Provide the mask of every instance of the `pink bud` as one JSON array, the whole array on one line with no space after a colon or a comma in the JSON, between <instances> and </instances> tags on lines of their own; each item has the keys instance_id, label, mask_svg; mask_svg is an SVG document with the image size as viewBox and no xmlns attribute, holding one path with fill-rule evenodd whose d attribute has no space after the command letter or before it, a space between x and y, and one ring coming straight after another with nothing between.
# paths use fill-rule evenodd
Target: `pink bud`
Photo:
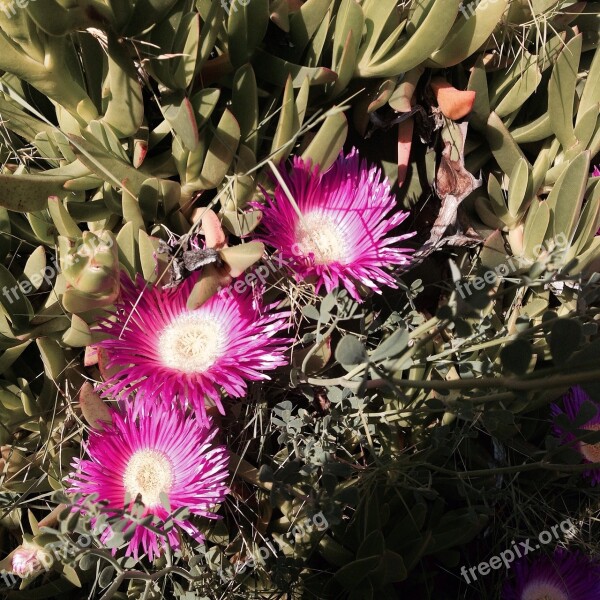
<instances>
[{"instance_id":1,"label":"pink bud","mask_svg":"<svg viewBox=\"0 0 600 600\"><path fill-rule=\"evenodd\" d=\"M46 563L51 561L50 555L35 545L26 542L16 549L12 557L12 572L22 578L33 576L46 568Z\"/></svg>"}]
</instances>

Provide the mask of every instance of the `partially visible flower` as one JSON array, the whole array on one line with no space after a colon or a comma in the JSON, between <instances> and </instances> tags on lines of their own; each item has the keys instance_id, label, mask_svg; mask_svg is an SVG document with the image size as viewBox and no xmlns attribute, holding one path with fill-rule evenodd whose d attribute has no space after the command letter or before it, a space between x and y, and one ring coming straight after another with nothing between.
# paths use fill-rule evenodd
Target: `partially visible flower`
<instances>
[{"instance_id":1,"label":"partially visible flower","mask_svg":"<svg viewBox=\"0 0 600 600\"><path fill-rule=\"evenodd\" d=\"M45 551L40 547L35 544L26 541L15 550L12 556L12 572L22 578L30 577L41 572L51 565L53 560L49 553Z\"/></svg>"},{"instance_id":2,"label":"partially visible flower","mask_svg":"<svg viewBox=\"0 0 600 600\"><path fill-rule=\"evenodd\" d=\"M387 271L393 267L409 265L412 249L396 246L402 241L413 236L415 232L392 237L385 237L406 219L409 213L400 210L385 218L397 206L387 179L381 180L381 171L375 167L369 168L365 161L361 161L357 151L353 149L346 157L342 153L331 167L325 172L296 156L293 160L291 173L281 173L296 206L290 200L281 185L276 186L273 199L267 196L262 223L263 229L260 239L278 250L285 257L295 257L292 266L298 280L307 280L315 283L317 292L323 285L328 293L342 284L357 301L361 300L357 284L378 292L381 286L397 287L394 279Z\"/></svg>"},{"instance_id":3,"label":"partially visible flower","mask_svg":"<svg viewBox=\"0 0 600 600\"><path fill-rule=\"evenodd\" d=\"M538 558L532 562L523 557L513 564L513 570L515 574L514 581L507 581L503 589L502 600L598 600L600 596L600 564L579 552L571 552L559 547L552 555Z\"/></svg>"},{"instance_id":4,"label":"partially visible flower","mask_svg":"<svg viewBox=\"0 0 600 600\"><path fill-rule=\"evenodd\" d=\"M69 492L87 495L98 494L98 501L105 501L108 509L124 510L131 506L139 494L144 506L143 516L152 515L163 522L171 516L163 504L161 494L165 494L172 512L185 506L191 514L211 519L219 518L214 512L214 507L223 501L228 491L225 481L228 475L228 454L224 446L215 446L212 442L217 430L207 423L185 412L183 408L157 401L150 410L134 411L133 403L128 402L123 412L111 409L112 424L103 426L103 430L93 430L85 448L88 458L73 460L74 470L67 479ZM173 528L164 532L164 537L131 520L123 530L136 529L127 547L126 556L132 555L137 559L141 549L152 560L160 554L165 544L175 549L179 547L178 532ZM188 518L173 517L174 524L200 542L204 537ZM103 541L113 533L108 529L102 535Z\"/></svg>"},{"instance_id":5,"label":"partially visible flower","mask_svg":"<svg viewBox=\"0 0 600 600\"><path fill-rule=\"evenodd\" d=\"M596 432L600 431L600 406L592 401L591 399L582 388L578 386L574 386L562 399L564 410L558 404L552 404L551 409L552 413L555 418L559 415L565 415L571 423L575 423L583 404L588 402L596 405L596 415L582 425L576 428L578 429ZM582 456L585 462L591 463L600 462L600 443L588 443L578 440L573 433L562 428L559 424L555 423L554 428L554 433L560 438L563 443L573 445L579 452ZM592 486L600 483L600 469L590 469L583 474L591 480Z\"/></svg>"},{"instance_id":6,"label":"partially visible flower","mask_svg":"<svg viewBox=\"0 0 600 600\"><path fill-rule=\"evenodd\" d=\"M137 286L124 278L122 285L122 298L112 319L107 319L100 328L111 337L97 344L108 351L111 366L127 367L113 375L108 381L107 393L116 396L137 390L137 401L144 402L147 397L153 399L158 393L170 400L178 399L183 405L191 405L203 419L206 414L205 397L210 398L224 414L220 396L220 389L235 397L245 396L248 381L270 379L264 372L286 364L285 352L288 340L275 337L277 333L286 328L287 313L272 311L264 315L269 307L261 307L250 295L234 293L214 295L197 309L189 310L186 303L195 281L195 277L189 277L173 291L147 287L142 278L138 277Z\"/></svg>"}]
</instances>

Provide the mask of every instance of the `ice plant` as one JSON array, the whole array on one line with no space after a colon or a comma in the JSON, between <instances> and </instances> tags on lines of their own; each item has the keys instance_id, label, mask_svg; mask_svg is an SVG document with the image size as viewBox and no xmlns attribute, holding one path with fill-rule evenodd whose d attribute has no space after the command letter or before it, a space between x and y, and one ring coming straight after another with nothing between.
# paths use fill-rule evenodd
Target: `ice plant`
<instances>
[{"instance_id":1,"label":"ice plant","mask_svg":"<svg viewBox=\"0 0 600 600\"><path fill-rule=\"evenodd\" d=\"M570 552L562 548L557 548L551 557L540 557L530 563L525 557L514 563L513 568L515 574L514 581L505 583L501 600L597 600L600 596L600 565L588 557L577 552Z\"/></svg>"},{"instance_id":2,"label":"ice plant","mask_svg":"<svg viewBox=\"0 0 600 600\"><path fill-rule=\"evenodd\" d=\"M553 404L551 408L553 414L555 418L559 415L565 415L569 422L574 423L577 421L580 410L584 403L589 402L595 404L582 388L578 386L574 386L562 399L564 410L558 404ZM571 431L567 431L557 423L554 424L554 432L561 440L564 443L572 445L579 451L585 461L591 463L600 462L600 443L587 443L578 439ZM595 432L600 431L600 406L596 405L596 415L583 424L577 427L577 429ZM600 482L600 470L596 469L590 469L583 474L591 480L592 486Z\"/></svg>"},{"instance_id":3,"label":"ice plant","mask_svg":"<svg viewBox=\"0 0 600 600\"><path fill-rule=\"evenodd\" d=\"M53 560L49 553L33 543L26 541L13 552L11 566L12 572L22 578L30 577L39 573L52 564Z\"/></svg>"},{"instance_id":4,"label":"ice plant","mask_svg":"<svg viewBox=\"0 0 600 600\"><path fill-rule=\"evenodd\" d=\"M157 402L151 407L146 403L144 410L136 411L132 403L127 402L123 411L111 410L112 423L92 431L85 447L87 458L73 460L73 472L68 476L69 491L87 496L97 494L98 500L106 502L107 509L126 510L140 494L144 507L143 516L154 515L161 523L170 516L162 501L162 493L167 497L172 513L185 506L192 515L215 519L214 506L222 502L228 492L225 481L228 475L228 455L225 448L212 443L217 430L211 426L210 421L203 421L178 406L170 406L163 402ZM177 529L166 530L164 537L131 520L124 529L136 528L125 553L138 558L141 549L151 560L161 553L162 547L168 543L171 548L179 548ZM201 533L190 520L174 517L175 524L197 540L203 539ZM108 529L104 536L108 537L112 533Z\"/></svg>"},{"instance_id":5,"label":"ice plant","mask_svg":"<svg viewBox=\"0 0 600 600\"><path fill-rule=\"evenodd\" d=\"M111 337L98 344L108 350L111 365L126 366L108 381L107 394L121 395L137 389L137 401L143 402L159 393L168 400L177 399L184 405L191 405L202 418L206 413L205 398L210 398L224 414L220 396L221 389L231 396L240 397L246 393L247 381L270 379L264 372L286 363L284 355L287 340L275 337L286 325L287 313L271 311L263 315L260 310L266 310L251 295L225 291L212 297L197 309L189 310L186 303L195 281L193 277L188 278L173 291L147 287L140 276L135 285L125 277L122 283L122 296L113 317L100 326Z\"/></svg>"},{"instance_id":6,"label":"ice plant","mask_svg":"<svg viewBox=\"0 0 600 600\"><path fill-rule=\"evenodd\" d=\"M361 301L357 283L379 293L382 285L396 287L394 279L387 270L394 267L409 265L411 249L396 246L400 242L410 237L415 233L386 237L388 233L402 223L408 216L407 212L399 211L385 218L396 206L387 179L381 179L381 170L375 167L369 168L354 149L345 157L342 153L328 171L321 172L318 167L297 157L293 159L291 172L281 174L291 195L291 200L282 185L277 185L273 198L267 196L264 208L262 241L277 249L282 255L289 258L298 280L307 280L315 283L317 292L323 285L328 292L342 284L356 300Z\"/></svg>"}]
</instances>

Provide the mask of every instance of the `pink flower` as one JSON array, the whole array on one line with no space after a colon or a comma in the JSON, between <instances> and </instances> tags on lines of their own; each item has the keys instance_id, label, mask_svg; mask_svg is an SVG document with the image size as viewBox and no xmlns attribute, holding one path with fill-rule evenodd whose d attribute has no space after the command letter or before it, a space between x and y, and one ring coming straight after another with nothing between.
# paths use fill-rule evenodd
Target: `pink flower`
<instances>
[{"instance_id":1,"label":"pink flower","mask_svg":"<svg viewBox=\"0 0 600 600\"><path fill-rule=\"evenodd\" d=\"M53 561L50 555L42 549L34 544L25 542L16 549L12 556L12 562L11 564L12 572L22 578L30 577L39 573L52 563Z\"/></svg>"},{"instance_id":2,"label":"pink flower","mask_svg":"<svg viewBox=\"0 0 600 600\"><path fill-rule=\"evenodd\" d=\"M220 396L221 389L231 396L240 397L245 395L248 381L270 379L264 372L287 363L284 354L288 340L274 337L285 327L288 313L276 312L261 315L261 308L249 294L223 293L212 297L197 309L190 310L185 306L196 278L190 277L174 290L163 290L147 287L140 276L136 287L126 278L122 283L122 298L112 319L108 319L99 327L111 337L97 344L108 351L111 366L118 365L126 367L108 379L106 393L117 396L136 390L138 402L161 394L164 398L177 399L184 405L191 405L203 419L206 415L205 398L210 398L224 414Z\"/></svg>"},{"instance_id":3,"label":"pink flower","mask_svg":"<svg viewBox=\"0 0 600 600\"><path fill-rule=\"evenodd\" d=\"M382 285L397 287L394 279L386 270L398 266L408 266L412 249L396 247L397 243L413 236L415 232L387 238L388 233L402 223L408 216L408 212L398 211L388 218L383 218L396 207L396 201L390 193L390 185L386 178L381 182L381 171L375 167L369 168L354 149L346 156L341 154L331 168L324 172L297 157L293 159L291 173L281 173L295 203L290 201L281 184L276 187L273 198L267 197L262 223L263 229L261 239L288 257L296 256L293 267L297 280L308 280L315 283L317 292L323 285L328 293L342 284L357 301L361 301L357 285L379 292Z\"/></svg>"},{"instance_id":4,"label":"pink flower","mask_svg":"<svg viewBox=\"0 0 600 600\"><path fill-rule=\"evenodd\" d=\"M579 440L573 432L564 428L555 420L560 416L570 423L570 429L578 429L590 432L600 432L600 405L592 400L580 386L574 386L562 397L562 403L564 410L557 404L551 404L551 411L555 419L553 430L555 435L564 443L576 448L585 462L590 463L600 462L600 443L588 443ZM596 406L596 414L585 423L576 426L581 409L586 402ZM590 469L584 472L584 476L590 480L592 486L600 483L600 469Z\"/></svg>"},{"instance_id":5,"label":"pink flower","mask_svg":"<svg viewBox=\"0 0 600 600\"><path fill-rule=\"evenodd\" d=\"M514 581L507 580L503 589L502 600L597 600L600 596L600 564L589 557L578 552L569 551L558 547L551 556L539 557L532 561L522 557L513 565Z\"/></svg>"},{"instance_id":6,"label":"pink flower","mask_svg":"<svg viewBox=\"0 0 600 600\"><path fill-rule=\"evenodd\" d=\"M142 517L150 515L157 517L153 527L158 527L178 509L185 507L192 514L211 519L219 518L213 511L215 506L223 501L228 491L225 481L228 475L228 455L224 446L214 446L212 442L217 430L211 427L210 421L204 422L185 412L183 408L156 401L151 409L135 411L133 403L127 401L125 411L121 412L111 409L112 423L101 430L93 430L85 448L89 458L75 459L73 463L74 470L67 479L70 493L97 494L97 500L106 502L107 509L125 510L140 495L145 508ZM153 560L167 543L174 549L179 548L179 538L175 528L165 531L163 537L142 525L131 520L125 528L126 533L132 526L135 530L125 553L137 558L141 549ZM204 537L189 518L176 516L172 519L177 526L198 541ZM162 501L166 496L171 512L166 509ZM109 538L112 532L109 528L103 535L103 539Z\"/></svg>"}]
</instances>

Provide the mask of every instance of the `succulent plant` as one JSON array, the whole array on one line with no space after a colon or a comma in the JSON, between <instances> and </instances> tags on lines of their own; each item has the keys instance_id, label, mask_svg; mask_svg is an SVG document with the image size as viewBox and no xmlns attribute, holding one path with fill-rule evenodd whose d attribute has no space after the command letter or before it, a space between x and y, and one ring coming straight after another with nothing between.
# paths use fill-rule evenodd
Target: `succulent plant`
<instances>
[{"instance_id":1,"label":"succulent plant","mask_svg":"<svg viewBox=\"0 0 600 600\"><path fill-rule=\"evenodd\" d=\"M508 492L533 498L548 485L548 506L561 511L558 493L576 459L547 439L544 408L578 378L592 390L597 380L597 274L600 264L600 182L590 173L600 151L600 64L598 14L593 4L560 0L499 0L467 4L452 0L31 0L0 11L0 546L5 555L23 543L71 548L22 593L50 596L95 581L108 598L125 590L134 599L168 593L183 600L220 593L232 598L309 594L360 599L446 594L463 549L491 539L500 551L504 538L493 525L504 521ZM215 419L231 452L231 498L218 512L226 518L204 527L205 544L183 543L181 555L160 557L152 565L111 553L129 540L120 520L92 501L86 514L72 514L62 486L87 434L107 411L106 402L89 382L109 380L108 356L99 348L99 321L110 318L125 276L160 288L173 282L177 260L190 245L210 251L186 304L197 309L221 288L254 277L253 292L290 310L291 364ZM324 172L352 146L375 154L405 209L411 206L421 248L409 273L392 272L398 290L376 299L349 296L344 290L316 293L310 281L293 283L278 254L261 243L264 198L276 191L289 200L281 173L292 156ZM94 534L96 524L114 528L113 547ZM241 572L267 546L271 563ZM93 534L94 552L78 547L75 535ZM510 523L543 518L526 506ZM38 523L34 514L48 513L50 493L61 509ZM296 523L314 523L319 514L328 525L294 532ZM586 505L582 495L564 499L573 512ZM532 480L516 482L524 462ZM22 525L23 507L31 508L28 524Z\"/></svg>"}]
</instances>

